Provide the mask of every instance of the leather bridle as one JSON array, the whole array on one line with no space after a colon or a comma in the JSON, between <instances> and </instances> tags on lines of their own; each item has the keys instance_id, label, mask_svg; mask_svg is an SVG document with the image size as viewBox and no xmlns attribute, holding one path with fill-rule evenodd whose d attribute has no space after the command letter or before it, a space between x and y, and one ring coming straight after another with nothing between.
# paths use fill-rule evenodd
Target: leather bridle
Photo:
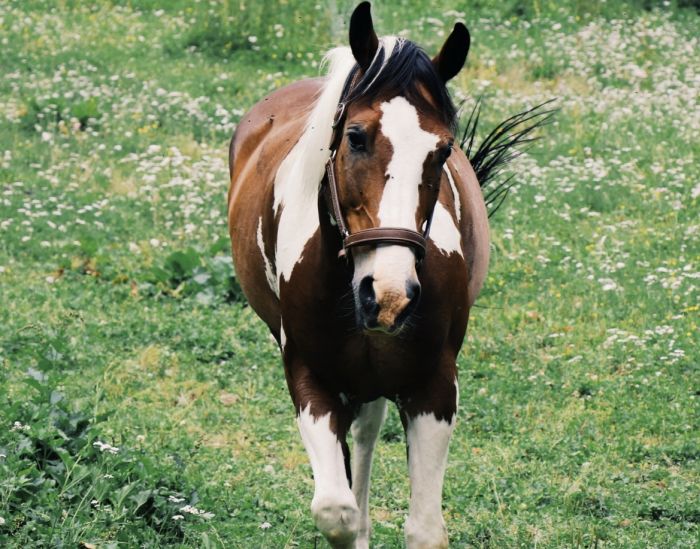
<instances>
[{"instance_id":1,"label":"leather bridle","mask_svg":"<svg viewBox=\"0 0 700 549\"><path fill-rule=\"evenodd\" d=\"M434 211L434 207L432 207L427 217L424 231L420 233L412 229L397 227L376 227L365 229L350 233L341 210L335 173L335 163L336 153L342 139L342 132L346 116L346 103L341 100L338 106L333 124L333 130L330 147L331 153L325 167L326 175L321 188L329 211L334 218L342 239L342 248L338 254L338 258L347 257L347 251L357 246L389 244L406 246L412 248L416 256L417 263L420 264L425 256L427 247L427 241Z\"/></svg>"}]
</instances>

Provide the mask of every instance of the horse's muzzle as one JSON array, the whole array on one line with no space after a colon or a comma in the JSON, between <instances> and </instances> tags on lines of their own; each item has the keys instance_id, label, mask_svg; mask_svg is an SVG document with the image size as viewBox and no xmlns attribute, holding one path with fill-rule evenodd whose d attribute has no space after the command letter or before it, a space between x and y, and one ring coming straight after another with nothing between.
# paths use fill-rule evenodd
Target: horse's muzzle
<instances>
[{"instance_id":1,"label":"horse's muzzle","mask_svg":"<svg viewBox=\"0 0 700 549\"><path fill-rule=\"evenodd\" d=\"M418 282L409 281L404 288L399 289L379 283L372 276L367 276L362 279L358 289L359 311L363 327L368 330L379 331L390 334L395 333L402 327L414 311L420 299L421 287Z\"/></svg>"}]
</instances>

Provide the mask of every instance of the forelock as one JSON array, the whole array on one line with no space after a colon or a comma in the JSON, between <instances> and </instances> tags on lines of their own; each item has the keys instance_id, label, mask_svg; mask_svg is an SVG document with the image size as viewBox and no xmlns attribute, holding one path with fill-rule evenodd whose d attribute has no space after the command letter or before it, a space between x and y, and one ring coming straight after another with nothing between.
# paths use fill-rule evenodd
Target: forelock
<instances>
[{"instance_id":1,"label":"forelock","mask_svg":"<svg viewBox=\"0 0 700 549\"><path fill-rule=\"evenodd\" d=\"M384 37L371 64L363 74L356 63L347 77L341 100L348 105L354 103L372 102L380 98L389 98L401 95L422 112L435 116L454 131L456 127L456 109L445 85L427 54L416 44L402 38ZM429 98L424 97L427 91Z\"/></svg>"}]
</instances>

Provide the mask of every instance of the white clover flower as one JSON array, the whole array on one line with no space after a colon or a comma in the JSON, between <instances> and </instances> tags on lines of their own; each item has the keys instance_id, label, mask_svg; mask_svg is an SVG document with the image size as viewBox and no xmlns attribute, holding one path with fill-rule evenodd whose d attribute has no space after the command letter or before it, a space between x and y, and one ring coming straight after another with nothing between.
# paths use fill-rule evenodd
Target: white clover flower
<instances>
[{"instance_id":1,"label":"white clover flower","mask_svg":"<svg viewBox=\"0 0 700 549\"><path fill-rule=\"evenodd\" d=\"M265 530L271 528L272 525L268 522L267 521L260 524L259 528Z\"/></svg>"},{"instance_id":2,"label":"white clover flower","mask_svg":"<svg viewBox=\"0 0 700 549\"><path fill-rule=\"evenodd\" d=\"M210 519L214 517L214 514L195 507L188 504L181 508L180 509L181 512L192 514L201 517L205 519Z\"/></svg>"},{"instance_id":3,"label":"white clover flower","mask_svg":"<svg viewBox=\"0 0 700 549\"><path fill-rule=\"evenodd\" d=\"M97 441L93 443L93 447L94 447L98 448L101 452L105 452L106 451L112 454L116 454L121 450L117 447L111 446L110 444L104 443L100 441Z\"/></svg>"},{"instance_id":4,"label":"white clover flower","mask_svg":"<svg viewBox=\"0 0 700 549\"><path fill-rule=\"evenodd\" d=\"M613 280L608 278L600 278L602 279L598 279L598 281L602 286L602 290L605 291L612 291L617 289L618 287L617 283Z\"/></svg>"}]
</instances>

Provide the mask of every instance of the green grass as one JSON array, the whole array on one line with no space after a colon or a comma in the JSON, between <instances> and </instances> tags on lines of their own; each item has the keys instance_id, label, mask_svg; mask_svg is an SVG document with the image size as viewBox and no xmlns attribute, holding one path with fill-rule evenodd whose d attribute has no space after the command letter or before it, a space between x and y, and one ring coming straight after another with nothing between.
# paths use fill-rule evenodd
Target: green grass
<instances>
[{"instance_id":1,"label":"green grass","mask_svg":"<svg viewBox=\"0 0 700 549\"><path fill-rule=\"evenodd\" d=\"M353 3L254 2L14 1L0 5L3 77L0 90L0 546L323 547L308 511L313 488L311 471L300 442L276 347L255 314L244 304L227 255L225 211L227 141L241 114L269 91L304 76L316 75L324 49L343 42ZM451 87L457 100L485 97L484 129L523 108L556 95L562 111L537 146L515 164L519 186L492 221L492 265L460 358L461 409L447 470L444 508L453 547L697 547L700 539L700 141L698 11L654 2L455 2L404 0L374 6L377 28L386 33L402 32L435 52L458 15L470 26L473 44L468 66ZM372 484L373 547L400 547L409 493L401 424L393 410L381 435Z\"/></svg>"}]
</instances>

